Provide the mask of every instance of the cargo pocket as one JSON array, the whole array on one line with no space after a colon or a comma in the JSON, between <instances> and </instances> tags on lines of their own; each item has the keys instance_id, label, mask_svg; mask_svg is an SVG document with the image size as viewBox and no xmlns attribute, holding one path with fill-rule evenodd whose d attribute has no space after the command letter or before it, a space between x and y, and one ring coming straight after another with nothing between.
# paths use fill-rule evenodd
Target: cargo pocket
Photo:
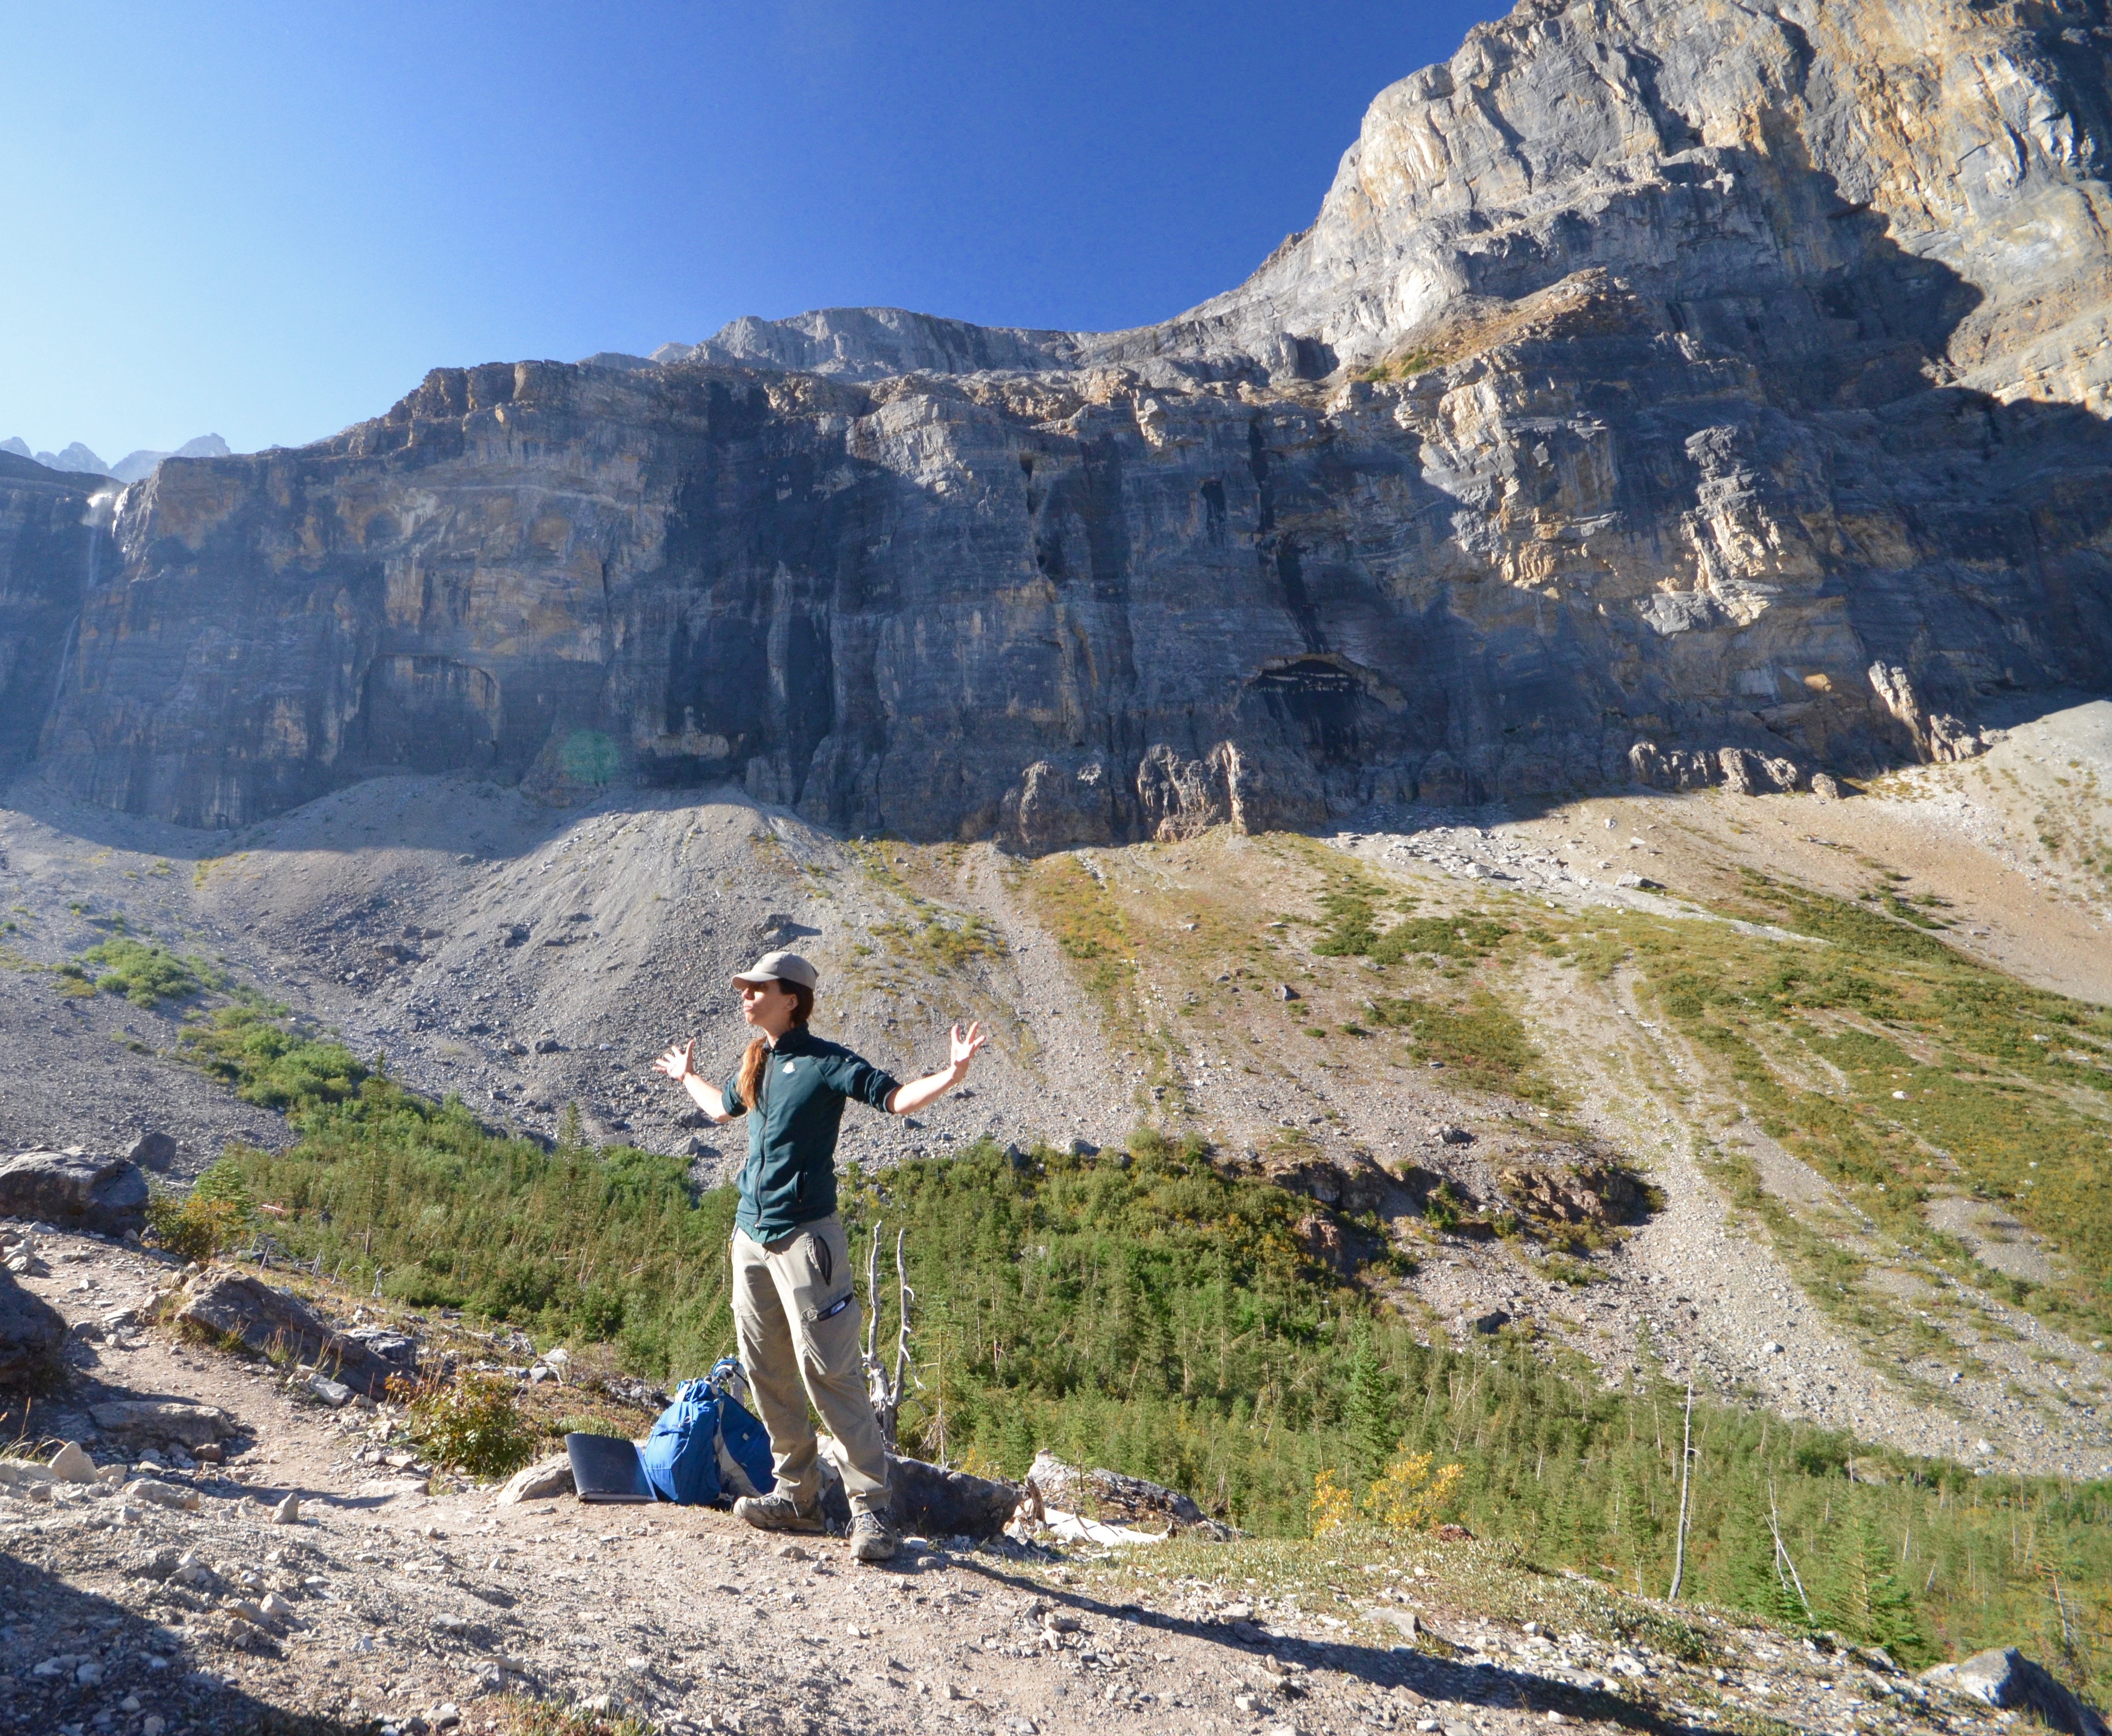
<instances>
[{"instance_id":1,"label":"cargo pocket","mask_svg":"<svg viewBox=\"0 0 2112 1736\"><path fill-rule=\"evenodd\" d=\"M802 1357L809 1373L815 1375L857 1375L860 1364L859 1329L862 1317L853 1289L847 1288L840 1295L807 1312L802 1319Z\"/></svg>"}]
</instances>

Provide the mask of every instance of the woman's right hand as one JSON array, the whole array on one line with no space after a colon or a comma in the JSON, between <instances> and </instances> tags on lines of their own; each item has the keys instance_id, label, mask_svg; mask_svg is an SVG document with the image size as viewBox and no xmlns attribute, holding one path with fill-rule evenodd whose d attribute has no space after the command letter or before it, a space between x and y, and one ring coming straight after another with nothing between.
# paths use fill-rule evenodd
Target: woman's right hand
<instances>
[{"instance_id":1,"label":"woman's right hand","mask_svg":"<svg viewBox=\"0 0 2112 1736\"><path fill-rule=\"evenodd\" d=\"M694 1039L683 1044L671 1046L653 1064L655 1068L678 1083L685 1080L694 1072L693 1061Z\"/></svg>"}]
</instances>

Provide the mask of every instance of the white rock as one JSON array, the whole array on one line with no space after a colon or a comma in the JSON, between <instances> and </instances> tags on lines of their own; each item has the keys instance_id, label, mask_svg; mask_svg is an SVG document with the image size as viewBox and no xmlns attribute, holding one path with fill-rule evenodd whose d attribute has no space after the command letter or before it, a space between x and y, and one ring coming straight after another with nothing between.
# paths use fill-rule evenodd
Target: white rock
<instances>
[{"instance_id":1,"label":"white rock","mask_svg":"<svg viewBox=\"0 0 2112 1736\"><path fill-rule=\"evenodd\" d=\"M521 1470L510 1480L498 1497L498 1505L516 1505L526 1501L547 1499L574 1492L575 1483L568 1456L560 1454Z\"/></svg>"},{"instance_id":2,"label":"white rock","mask_svg":"<svg viewBox=\"0 0 2112 1736\"><path fill-rule=\"evenodd\" d=\"M55 1480L71 1483L92 1483L98 1480L97 1469L89 1456L79 1443L70 1442L65 1444L50 1463L50 1469Z\"/></svg>"},{"instance_id":3,"label":"white rock","mask_svg":"<svg viewBox=\"0 0 2112 1736\"><path fill-rule=\"evenodd\" d=\"M299 1523L301 1516L300 1501L298 1495L289 1492L273 1508L271 1522L280 1524L293 1524Z\"/></svg>"},{"instance_id":4,"label":"white rock","mask_svg":"<svg viewBox=\"0 0 2112 1736\"><path fill-rule=\"evenodd\" d=\"M126 1485L123 1491L124 1499L190 1512L198 1511L202 1505L202 1499L195 1490L152 1479L139 1479Z\"/></svg>"}]
</instances>

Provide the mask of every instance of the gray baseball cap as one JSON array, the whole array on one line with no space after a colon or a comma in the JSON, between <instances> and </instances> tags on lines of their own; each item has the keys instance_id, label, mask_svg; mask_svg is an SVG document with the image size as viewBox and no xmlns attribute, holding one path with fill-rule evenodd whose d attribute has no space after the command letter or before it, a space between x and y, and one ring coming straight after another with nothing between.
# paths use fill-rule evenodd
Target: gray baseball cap
<instances>
[{"instance_id":1,"label":"gray baseball cap","mask_svg":"<svg viewBox=\"0 0 2112 1736\"><path fill-rule=\"evenodd\" d=\"M814 990L819 976L815 967L803 956L789 951L772 951L763 955L747 971L735 974L731 980L735 983L780 981Z\"/></svg>"}]
</instances>

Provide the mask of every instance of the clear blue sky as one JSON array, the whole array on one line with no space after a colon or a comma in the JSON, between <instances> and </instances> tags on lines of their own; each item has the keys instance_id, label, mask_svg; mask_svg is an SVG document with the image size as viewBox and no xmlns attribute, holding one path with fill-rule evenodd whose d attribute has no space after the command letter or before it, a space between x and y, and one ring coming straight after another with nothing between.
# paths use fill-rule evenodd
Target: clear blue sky
<instances>
[{"instance_id":1,"label":"clear blue sky","mask_svg":"<svg viewBox=\"0 0 2112 1736\"><path fill-rule=\"evenodd\" d=\"M240 449L314 439L385 408L432 367L694 342L732 317L844 304L895 304L991 323L1104 330L1159 319L1236 283L1288 232L1309 223L1372 95L1395 78L1450 54L1470 23L1505 9L1493 0L991 3L783 0L783 4L255 2L0 3L0 432L52 450L81 439L107 459L216 431Z\"/></svg>"}]
</instances>

